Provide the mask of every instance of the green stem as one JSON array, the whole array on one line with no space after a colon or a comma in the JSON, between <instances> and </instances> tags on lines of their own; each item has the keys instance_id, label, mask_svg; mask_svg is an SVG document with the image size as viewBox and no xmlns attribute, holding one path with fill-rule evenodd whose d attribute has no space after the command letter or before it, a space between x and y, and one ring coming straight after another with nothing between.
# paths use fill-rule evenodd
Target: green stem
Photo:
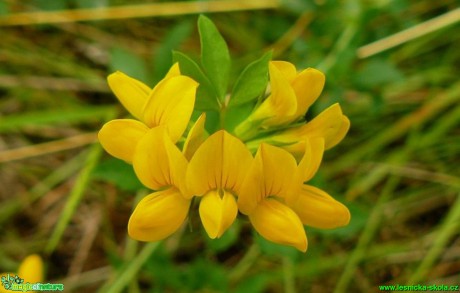
<instances>
[{"instance_id":1,"label":"green stem","mask_svg":"<svg viewBox=\"0 0 460 293\"><path fill-rule=\"evenodd\" d=\"M125 287L135 278L139 271L159 245L160 242L153 242L145 245L139 254L120 270L116 274L113 279L100 288L98 292L111 293L115 293L122 292Z\"/></svg>"},{"instance_id":2,"label":"green stem","mask_svg":"<svg viewBox=\"0 0 460 293\"><path fill-rule=\"evenodd\" d=\"M127 235L126 245L123 258L127 262L132 260L136 255L138 248L138 246L139 242L135 240L128 236ZM133 211L142 198L146 196L147 194L146 190L142 190L138 192L137 193L135 199L133 203Z\"/></svg>"}]
</instances>

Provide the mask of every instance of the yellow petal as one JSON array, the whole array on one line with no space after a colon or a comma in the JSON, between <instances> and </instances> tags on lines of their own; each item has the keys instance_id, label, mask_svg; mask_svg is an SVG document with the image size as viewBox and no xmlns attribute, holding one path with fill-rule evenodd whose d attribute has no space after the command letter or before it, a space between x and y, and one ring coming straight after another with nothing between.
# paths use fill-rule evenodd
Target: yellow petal
<instances>
[{"instance_id":1,"label":"yellow petal","mask_svg":"<svg viewBox=\"0 0 460 293\"><path fill-rule=\"evenodd\" d=\"M324 138L326 148L343 136L342 124L346 123L344 121L342 112L340 106L336 103L325 110L312 120L306 124L299 127L295 127L278 133L269 139L275 143L284 144L283 148L287 150L296 156L296 158L303 156L306 147L305 142L305 138L313 138L320 137Z\"/></svg>"},{"instance_id":2,"label":"yellow petal","mask_svg":"<svg viewBox=\"0 0 460 293\"><path fill-rule=\"evenodd\" d=\"M187 167L187 162L185 158L178 148L173 143L167 134L164 127L151 128L138 143L133 158L133 166L137 176L144 185L152 189L157 190L171 185L176 187L183 191L185 190L185 171Z\"/></svg>"},{"instance_id":3,"label":"yellow petal","mask_svg":"<svg viewBox=\"0 0 460 293\"><path fill-rule=\"evenodd\" d=\"M205 129L206 114L202 113L194 124L190 130L184 143L183 152L186 158L190 160L198 148L205 140L207 136Z\"/></svg>"},{"instance_id":4,"label":"yellow petal","mask_svg":"<svg viewBox=\"0 0 460 293\"><path fill-rule=\"evenodd\" d=\"M205 195L201 200L199 208L200 217L204 227L209 237L213 239L221 237L225 231L229 228L236 218L238 210L234 196L230 192L223 190L219 191L217 190L212 190ZM222 195L219 194L221 191Z\"/></svg>"},{"instance_id":5,"label":"yellow petal","mask_svg":"<svg viewBox=\"0 0 460 293\"><path fill-rule=\"evenodd\" d=\"M306 148L306 139L303 137L299 137L298 141L292 141L291 139L291 144L287 144L281 147L290 153L295 157L297 161L300 161L304 154L304 152Z\"/></svg>"},{"instance_id":6,"label":"yellow petal","mask_svg":"<svg viewBox=\"0 0 460 293\"><path fill-rule=\"evenodd\" d=\"M307 185L304 185L297 202L291 206L300 218L304 225L325 229L335 228L347 225L350 220L350 213L347 207L334 199L324 191L315 187Z\"/></svg>"},{"instance_id":7,"label":"yellow petal","mask_svg":"<svg viewBox=\"0 0 460 293\"><path fill-rule=\"evenodd\" d=\"M274 64L270 63L269 66L271 91L271 95L256 109L249 119L255 121L264 120L262 125L266 127L286 123L292 120L293 115L296 113L297 107L297 100L295 93L288 80Z\"/></svg>"},{"instance_id":8,"label":"yellow petal","mask_svg":"<svg viewBox=\"0 0 460 293\"><path fill-rule=\"evenodd\" d=\"M313 104L320 95L323 89L325 82L325 75L318 70L312 68L308 68L298 74L294 81L292 82L292 86L296 95L297 99L297 110L294 116L297 118L304 115L307 111L309 107Z\"/></svg>"},{"instance_id":9,"label":"yellow petal","mask_svg":"<svg viewBox=\"0 0 460 293\"><path fill-rule=\"evenodd\" d=\"M169 189L153 193L142 199L136 207L129 220L128 227L128 234L134 239L141 241L148 241L152 242L161 240L169 236L179 229L186 219L191 201L184 198L178 190L174 188Z\"/></svg>"},{"instance_id":10,"label":"yellow petal","mask_svg":"<svg viewBox=\"0 0 460 293\"><path fill-rule=\"evenodd\" d=\"M44 281L44 274L43 261L39 255L33 254L26 257L20 265L18 271L18 276L24 279L24 283L36 283Z\"/></svg>"},{"instance_id":11,"label":"yellow petal","mask_svg":"<svg viewBox=\"0 0 460 293\"><path fill-rule=\"evenodd\" d=\"M202 143L193 156L188 166L186 179L189 190L195 195L201 196L211 190L218 189L224 189L235 191L236 195L241 186L252 159L252 155L243 142L228 133L224 130L219 130L209 137Z\"/></svg>"},{"instance_id":12,"label":"yellow petal","mask_svg":"<svg viewBox=\"0 0 460 293\"><path fill-rule=\"evenodd\" d=\"M249 216L249 218L256 231L269 241L284 245L292 246L303 252L307 251L307 238L302 224L295 212L285 205L274 199L264 199L258 206Z\"/></svg>"},{"instance_id":13,"label":"yellow petal","mask_svg":"<svg viewBox=\"0 0 460 293\"><path fill-rule=\"evenodd\" d=\"M165 77L165 79L181 75L180 68L179 69L179 64L177 61L176 63L172 65L172 66L168 72Z\"/></svg>"},{"instance_id":14,"label":"yellow petal","mask_svg":"<svg viewBox=\"0 0 460 293\"><path fill-rule=\"evenodd\" d=\"M240 211L245 214L251 214L260 202L269 196L275 196L282 198L293 196L292 192L296 183L294 174L295 175L297 171L297 165L293 156L283 149L262 143L259 148L254 160L247 174L242 187L239 193L238 204Z\"/></svg>"},{"instance_id":15,"label":"yellow petal","mask_svg":"<svg viewBox=\"0 0 460 293\"><path fill-rule=\"evenodd\" d=\"M121 72L118 71L114 73L109 75L107 79L109 86L118 99L125 108L135 117L141 120L143 119L142 111L144 106L148 99L151 90L148 86L141 82Z\"/></svg>"},{"instance_id":16,"label":"yellow petal","mask_svg":"<svg viewBox=\"0 0 460 293\"><path fill-rule=\"evenodd\" d=\"M105 150L110 154L115 157L131 163L135 148L138 142L145 134L148 130L148 127L139 121L130 119L118 119L110 121L104 125L98 134L99 141Z\"/></svg>"},{"instance_id":17,"label":"yellow petal","mask_svg":"<svg viewBox=\"0 0 460 293\"><path fill-rule=\"evenodd\" d=\"M292 63L284 61L270 61L270 63L274 65L284 76L290 83L293 82L297 75L297 71L295 65L292 64Z\"/></svg>"},{"instance_id":18,"label":"yellow petal","mask_svg":"<svg viewBox=\"0 0 460 293\"><path fill-rule=\"evenodd\" d=\"M324 138L320 137L315 138L307 139L306 144L306 148L305 153L302 159L299 164L299 169L298 169L300 177L300 182L304 182L310 180L316 173L321 163L324 151Z\"/></svg>"},{"instance_id":19,"label":"yellow petal","mask_svg":"<svg viewBox=\"0 0 460 293\"><path fill-rule=\"evenodd\" d=\"M346 135L350 127L350 121L347 117L343 115L341 118L342 119L342 123L339 129L334 136L330 137L325 148L328 149L329 149L341 142Z\"/></svg>"},{"instance_id":20,"label":"yellow petal","mask_svg":"<svg viewBox=\"0 0 460 293\"><path fill-rule=\"evenodd\" d=\"M301 135L309 137L323 137L325 140L325 145L328 145L329 141L332 140L340 129L343 122L342 117L343 115L339 104L336 103L326 109L317 116L312 120L303 126L301 130Z\"/></svg>"},{"instance_id":21,"label":"yellow petal","mask_svg":"<svg viewBox=\"0 0 460 293\"><path fill-rule=\"evenodd\" d=\"M240 190L238 196L238 202L237 202L239 211L244 214L247 215L253 212L257 207L259 203L265 198L264 181L264 173L263 164L258 151L247 173L242 186Z\"/></svg>"},{"instance_id":22,"label":"yellow petal","mask_svg":"<svg viewBox=\"0 0 460 293\"><path fill-rule=\"evenodd\" d=\"M173 142L177 142L182 135L186 128L190 119L194 107L196 90L198 83L186 76L177 76L164 79L157 84L153 90L145 106L143 113L144 121L149 127L153 127L163 125L165 126Z\"/></svg>"}]
</instances>

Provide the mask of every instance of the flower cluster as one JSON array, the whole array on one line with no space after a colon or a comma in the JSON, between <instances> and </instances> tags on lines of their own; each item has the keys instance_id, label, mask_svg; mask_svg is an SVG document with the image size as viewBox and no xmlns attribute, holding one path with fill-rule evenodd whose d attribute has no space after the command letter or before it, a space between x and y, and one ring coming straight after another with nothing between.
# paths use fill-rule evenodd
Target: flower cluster
<instances>
[{"instance_id":1,"label":"flower cluster","mask_svg":"<svg viewBox=\"0 0 460 293\"><path fill-rule=\"evenodd\" d=\"M350 217L348 209L325 192L313 186L306 184L317 172L323 156L323 152L339 143L348 131L350 123L338 104L333 105L306 124L303 119L307 111L319 96L324 86L325 78L320 71L309 68L298 73L293 64L281 61L267 61L270 93L264 94L254 106L251 113L230 130L225 127L206 127L206 113L199 111L195 105L199 96L199 83L182 73L182 66L176 63L164 78L152 89L141 82L117 71L108 77L109 86L119 100L135 119L116 119L105 124L99 132L99 139L105 150L113 156L132 164L137 177L145 186L154 191L140 201L131 216L128 225L128 233L132 238L143 241L157 241L165 238L177 231L186 221L193 200L199 200L199 213L203 226L210 238L220 238L240 213L246 216L256 231L270 241L294 247L302 251L307 251L307 239L303 225L321 228L334 228L348 224ZM227 99L220 104L222 109L226 109L230 103ZM199 117L191 122L193 112Z\"/></svg>"}]
</instances>

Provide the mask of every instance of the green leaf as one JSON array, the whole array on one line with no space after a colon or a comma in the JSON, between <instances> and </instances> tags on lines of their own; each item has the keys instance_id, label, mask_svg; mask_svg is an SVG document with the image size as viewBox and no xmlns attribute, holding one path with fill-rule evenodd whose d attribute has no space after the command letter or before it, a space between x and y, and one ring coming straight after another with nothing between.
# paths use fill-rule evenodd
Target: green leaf
<instances>
[{"instance_id":1,"label":"green leaf","mask_svg":"<svg viewBox=\"0 0 460 293\"><path fill-rule=\"evenodd\" d=\"M198 20L198 27L200 36L201 48L201 60L204 70L215 89L220 100L223 101L226 95L231 63L228 47L225 41L211 20L201 14Z\"/></svg>"},{"instance_id":2,"label":"green leaf","mask_svg":"<svg viewBox=\"0 0 460 293\"><path fill-rule=\"evenodd\" d=\"M204 111L209 110L217 110L220 108L218 102L215 92L209 80L200 68L198 64L185 54L175 51L174 50L173 55L174 62L179 62L181 74L188 76L192 78L200 84L197 91L195 106L196 110Z\"/></svg>"},{"instance_id":3,"label":"green leaf","mask_svg":"<svg viewBox=\"0 0 460 293\"><path fill-rule=\"evenodd\" d=\"M268 80L268 64L272 55L271 51L265 54L259 59L249 64L243 71L238 78L233 88L231 98L229 102L229 106L240 105L249 102L254 99L261 95L265 90L267 86Z\"/></svg>"}]
</instances>

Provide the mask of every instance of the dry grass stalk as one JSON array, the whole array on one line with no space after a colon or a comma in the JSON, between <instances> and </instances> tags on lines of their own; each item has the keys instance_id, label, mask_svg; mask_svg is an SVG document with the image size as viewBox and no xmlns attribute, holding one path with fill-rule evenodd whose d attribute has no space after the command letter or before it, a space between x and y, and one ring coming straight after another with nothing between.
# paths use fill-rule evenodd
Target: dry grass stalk
<instances>
[{"instance_id":1,"label":"dry grass stalk","mask_svg":"<svg viewBox=\"0 0 460 293\"><path fill-rule=\"evenodd\" d=\"M357 54L359 58L366 58L377 54L412 40L448 26L460 21L460 8L456 9L434 18L416 25L412 27L382 39L361 47L358 49Z\"/></svg>"},{"instance_id":2,"label":"dry grass stalk","mask_svg":"<svg viewBox=\"0 0 460 293\"><path fill-rule=\"evenodd\" d=\"M28 158L56 152L75 148L90 144L96 141L97 137L96 133L86 133L84 134L78 135L63 139L50 142L13 149L0 152L0 163L1 163Z\"/></svg>"},{"instance_id":3,"label":"dry grass stalk","mask_svg":"<svg viewBox=\"0 0 460 293\"><path fill-rule=\"evenodd\" d=\"M249 1L239 0L235 1L231 0L223 0L221 1L174 2L155 3L140 5L130 5L91 9L76 9L59 11L41 12L30 12L11 14L0 18L0 26L11 26L41 24L61 23L70 22L119 19L149 17L170 16L204 13L248 10L269 9L276 8L280 5L278 0L255 0Z\"/></svg>"}]
</instances>

